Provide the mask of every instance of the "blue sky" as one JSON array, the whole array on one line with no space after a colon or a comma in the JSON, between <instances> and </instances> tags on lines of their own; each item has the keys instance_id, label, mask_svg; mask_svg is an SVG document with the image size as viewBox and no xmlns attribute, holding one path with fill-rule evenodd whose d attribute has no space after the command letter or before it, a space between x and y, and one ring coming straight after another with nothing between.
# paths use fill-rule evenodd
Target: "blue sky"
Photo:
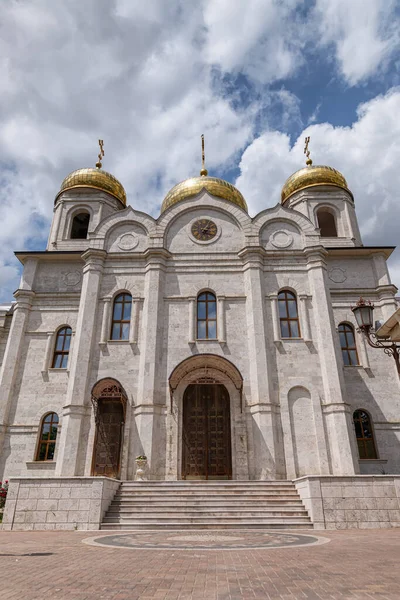
<instances>
[{"instance_id":1,"label":"blue sky","mask_svg":"<svg viewBox=\"0 0 400 600\"><path fill-rule=\"evenodd\" d=\"M67 0L60 4L51 0L10 0L2 6L0 44L0 203L4 225L0 231L0 301L10 301L19 281L19 268L13 250L45 248L55 195L63 178L76 168L95 165L99 137L105 141L104 168L117 176L125 187L130 205L157 216L163 197L175 183L198 172L200 165L200 134L205 133L208 172L233 181L245 196L252 214L277 203L284 180L304 164L303 139L310 134L313 164L328 164L342 171L353 191L364 244L398 245L399 214L400 114L399 0L200 0L196 3L179 0L143 2L136 0ZM400 254L397 250L390 262L393 281L400 286Z\"/></svg>"}]
</instances>

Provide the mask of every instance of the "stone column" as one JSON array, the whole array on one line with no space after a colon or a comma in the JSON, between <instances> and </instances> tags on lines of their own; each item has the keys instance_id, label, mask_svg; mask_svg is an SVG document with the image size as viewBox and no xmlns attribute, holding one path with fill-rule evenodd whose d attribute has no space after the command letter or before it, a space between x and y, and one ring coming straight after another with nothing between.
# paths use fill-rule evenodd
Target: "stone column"
<instances>
[{"instance_id":1,"label":"stone column","mask_svg":"<svg viewBox=\"0 0 400 600\"><path fill-rule=\"evenodd\" d=\"M307 306L307 295L302 293L299 297L299 302L298 306L300 321L301 332L300 333L305 342L311 341L311 337Z\"/></svg>"},{"instance_id":2,"label":"stone column","mask_svg":"<svg viewBox=\"0 0 400 600\"><path fill-rule=\"evenodd\" d=\"M79 461L81 433L83 420L90 407L90 402L88 386L92 355L94 351L94 341L96 333L96 320L99 301L99 295L106 252L102 250L89 249L82 256L84 262L82 288L73 350L69 365L70 373L65 403L63 409L62 426L58 450L56 470L56 476L72 476L79 475Z\"/></svg>"},{"instance_id":3,"label":"stone column","mask_svg":"<svg viewBox=\"0 0 400 600\"><path fill-rule=\"evenodd\" d=\"M135 454L144 454L148 460L148 478L159 479L165 452L165 441L162 434L160 406L165 405L166 398L165 391L167 384L167 374L162 372L162 354L164 315L165 264L168 254L161 249L148 252L148 263L146 269L142 318L143 329L146 333L140 345L140 357L138 381L138 394L135 408L136 422L139 439L134 442ZM155 432L158 437L156 444L153 438Z\"/></svg>"},{"instance_id":4,"label":"stone column","mask_svg":"<svg viewBox=\"0 0 400 600\"><path fill-rule=\"evenodd\" d=\"M272 380L267 356L266 337L264 277L263 272L263 250L259 248L249 249L240 252L244 262L244 279L246 298L246 316L247 320L250 387L249 408L252 415L254 444L254 455L253 476L257 479L274 479L284 474L284 459L279 407L273 395Z\"/></svg>"},{"instance_id":5,"label":"stone column","mask_svg":"<svg viewBox=\"0 0 400 600\"><path fill-rule=\"evenodd\" d=\"M226 344L226 331L225 300L225 296L218 296L217 300L218 302L217 307L218 305L218 322L217 320L218 331L217 335L219 343Z\"/></svg>"},{"instance_id":6,"label":"stone column","mask_svg":"<svg viewBox=\"0 0 400 600\"><path fill-rule=\"evenodd\" d=\"M273 338L274 342L278 342L281 340L280 333L278 318L278 294L270 294L269 297L271 304L271 310L273 329Z\"/></svg>"},{"instance_id":7,"label":"stone column","mask_svg":"<svg viewBox=\"0 0 400 600\"><path fill-rule=\"evenodd\" d=\"M326 274L325 249L311 251L308 255L308 269L310 288L313 299L313 310L316 327L316 341L322 377L324 398L323 409L329 440L333 474L338 475L350 475L358 471L358 465L353 428L352 428L350 407L346 402L346 396L338 336L335 328L332 305Z\"/></svg>"},{"instance_id":8,"label":"stone column","mask_svg":"<svg viewBox=\"0 0 400 600\"><path fill-rule=\"evenodd\" d=\"M103 298L103 311L101 331L100 341L100 345L105 346L110 336L110 324L111 302L111 298Z\"/></svg>"},{"instance_id":9,"label":"stone column","mask_svg":"<svg viewBox=\"0 0 400 600\"><path fill-rule=\"evenodd\" d=\"M13 312L12 320L3 360L0 372L0 388L1 392L0 411L0 451L3 447L5 434L9 425L9 416L12 404L17 400L13 395L15 382L20 364L21 353L25 339L25 334L29 317L32 301L35 295L32 290L28 290L18 289L14 294L16 301Z\"/></svg>"},{"instance_id":10,"label":"stone column","mask_svg":"<svg viewBox=\"0 0 400 600\"><path fill-rule=\"evenodd\" d=\"M188 344L194 344L197 336L196 335L196 297L189 297L189 323Z\"/></svg>"},{"instance_id":11,"label":"stone column","mask_svg":"<svg viewBox=\"0 0 400 600\"><path fill-rule=\"evenodd\" d=\"M64 202L63 200L59 200L56 205L54 209L54 214L52 226L50 231L48 247L49 250L52 250L56 248L61 219L62 214L63 210Z\"/></svg>"},{"instance_id":12,"label":"stone column","mask_svg":"<svg viewBox=\"0 0 400 600\"><path fill-rule=\"evenodd\" d=\"M52 352L55 333L56 332L47 332L47 336L45 352L42 368L42 374L46 373L50 367L51 361L51 356Z\"/></svg>"},{"instance_id":13,"label":"stone column","mask_svg":"<svg viewBox=\"0 0 400 600\"><path fill-rule=\"evenodd\" d=\"M129 340L130 344L138 344L138 336L139 330L138 332L139 318L139 308L140 298L132 298L132 305L131 318L129 336Z\"/></svg>"}]
</instances>

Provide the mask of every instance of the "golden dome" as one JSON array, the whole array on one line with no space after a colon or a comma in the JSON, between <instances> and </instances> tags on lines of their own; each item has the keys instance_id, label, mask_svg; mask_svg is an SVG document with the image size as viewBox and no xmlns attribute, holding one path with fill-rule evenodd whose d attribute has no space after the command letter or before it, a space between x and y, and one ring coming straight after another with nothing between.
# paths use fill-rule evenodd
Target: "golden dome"
<instances>
[{"instance_id":1,"label":"golden dome","mask_svg":"<svg viewBox=\"0 0 400 600\"><path fill-rule=\"evenodd\" d=\"M76 188L90 188L104 191L118 199L126 207L126 193L121 183L111 174L99 168L84 168L72 172L62 182L60 190L56 196L56 200L61 193L68 190Z\"/></svg>"},{"instance_id":2,"label":"golden dome","mask_svg":"<svg viewBox=\"0 0 400 600\"><path fill-rule=\"evenodd\" d=\"M231 184L224 180L204 174L198 177L194 177L183 181L174 186L168 193L164 199L161 209L161 213L173 205L198 194L204 189L212 195L225 199L242 208L247 212L247 205L245 200L241 193ZM201 172L208 173L204 168Z\"/></svg>"},{"instance_id":3,"label":"golden dome","mask_svg":"<svg viewBox=\"0 0 400 600\"><path fill-rule=\"evenodd\" d=\"M332 167L320 165L309 165L297 171L287 179L282 189L281 196L281 203L284 204L294 193L307 188L318 186L334 186L345 190L353 197L352 193L348 188L346 180L341 173Z\"/></svg>"}]
</instances>

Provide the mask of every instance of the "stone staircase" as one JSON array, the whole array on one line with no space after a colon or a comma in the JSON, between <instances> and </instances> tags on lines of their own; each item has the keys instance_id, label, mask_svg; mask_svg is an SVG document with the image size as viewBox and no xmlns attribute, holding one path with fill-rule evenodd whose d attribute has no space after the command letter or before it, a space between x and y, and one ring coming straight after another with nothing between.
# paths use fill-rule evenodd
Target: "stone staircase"
<instances>
[{"instance_id":1,"label":"stone staircase","mask_svg":"<svg viewBox=\"0 0 400 600\"><path fill-rule=\"evenodd\" d=\"M163 528L180 529L226 528L311 529L313 525L293 483L279 480L280 481L166 481L122 482L106 514L101 527L102 530L157 529Z\"/></svg>"}]
</instances>

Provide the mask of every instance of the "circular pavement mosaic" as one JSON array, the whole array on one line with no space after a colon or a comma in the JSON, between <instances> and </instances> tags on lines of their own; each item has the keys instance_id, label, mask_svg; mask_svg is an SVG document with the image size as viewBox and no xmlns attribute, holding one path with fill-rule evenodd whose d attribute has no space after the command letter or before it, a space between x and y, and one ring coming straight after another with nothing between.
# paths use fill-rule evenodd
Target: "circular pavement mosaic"
<instances>
[{"instance_id":1,"label":"circular pavement mosaic","mask_svg":"<svg viewBox=\"0 0 400 600\"><path fill-rule=\"evenodd\" d=\"M83 540L84 543L100 546L129 549L171 549L175 550L184 549L218 550L241 549L267 549L306 546L327 543L330 539L304 534L274 532L261 530L209 531L198 531L188 532L183 535L176 531L148 531L135 531L128 534L118 534L98 536Z\"/></svg>"}]
</instances>

